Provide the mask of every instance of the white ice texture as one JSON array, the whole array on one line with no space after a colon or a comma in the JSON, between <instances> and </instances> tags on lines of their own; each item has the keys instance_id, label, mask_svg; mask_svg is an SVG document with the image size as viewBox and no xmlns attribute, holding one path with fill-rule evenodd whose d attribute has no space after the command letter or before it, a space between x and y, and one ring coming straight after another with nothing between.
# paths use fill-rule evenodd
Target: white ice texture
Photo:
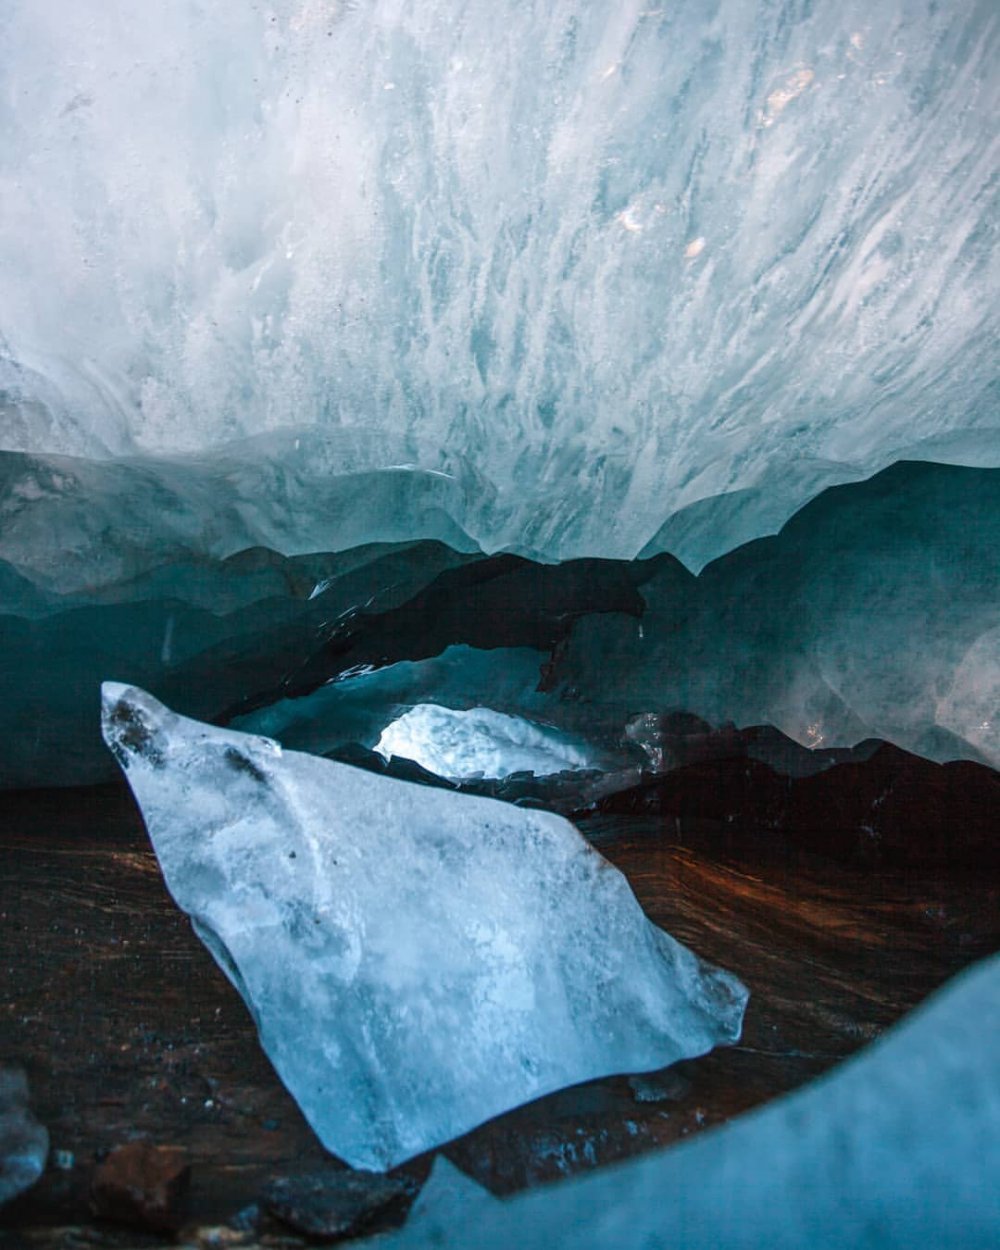
<instances>
[{"instance_id":1,"label":"white ice texture","mask_svg":"<svg viewBox=\"0 0 1000 1250\"><path fill-rule=\"evenodd\" d=\"M490 550L508 544L555 559L583 553L631 557L677 515L661 542L693 566L778 524L825 485L866 475L903 456L995 465L1000 458L994 386L1000 338L995 117L1000 113L1000 25L994 0L853 0L815 5L778 0L523 4L523 0L273 0L268 5L180 0L138 13L133 0L5 0L0 22L0 448L89 456L187 452L294 426L370 437L357 467L451 472L452 520ZM282 504L281 474L266 472L242 505L258 515Z\"/></svg>"},{"instance_id":2,"label":"white ice texture","mask_svg":"<svg viewBox=\"0 0 1000 1250\"><path fill-rule=\"evenodd\" d=\"M386 1243L395 1250L433 1245L452 1250L686 1250L900 1250L921 1246L942 1250L993 1250L1000 1242L1000 1070L996 1041L1000 1023L1000 956L960 976L882 1040L813 1085L687 1144L494 1204L468 1180L461 1189L448 1168L432 1175L413 1225Z\"/></svg>"},{"instance_id":3,"label":"white ice texture","mask_svg":"<svg viewBox=\"0 0 1000 1250\"><path fill-rule=\"evenodd\" d=\"M219 729L177 716L139 689L105 683L102 728L142 808L168 887L252 1011L266 1053L326 1147L354 1166L382 1170L455 1136L498 1113L566 1085L612 1073L656 1069L738 1038L747 992L732 975L708 966L646 919L625 880L559 816L396 781L281 748L271 740Z\"/></svg>"},{"instance_id":4,"label":"white ice texture","mask_svg":"<svg viewBox=\"0 0 1000 1250\"><path fill-rule=\"evenodd\" d=\"M484 707L456 710L434 704L419 704L385 726L375 747L376 751L387 759L397 756L412 760L439 776L456 781L476 778L497 779L519 772L530 772L538 776L587 768L592 761L584 744L574 742L557 730Z\"/></svg>"}]
</instances>

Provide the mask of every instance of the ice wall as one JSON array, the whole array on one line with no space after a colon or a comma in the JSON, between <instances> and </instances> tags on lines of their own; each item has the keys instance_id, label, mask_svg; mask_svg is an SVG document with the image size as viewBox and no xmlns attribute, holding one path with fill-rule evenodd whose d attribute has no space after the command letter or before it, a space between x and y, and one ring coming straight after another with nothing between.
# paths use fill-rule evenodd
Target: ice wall
<instances>
[{"instance_id":1,"label":"ice wall","mask_svg":"<svg viewBox=\"0 0 1000 1250\"><path fill-rule=\"evenodd\" d=\"M772 723L806 746L843 745L878 736L933 759L977 758L1000 766L1000 474L991 470L902 462L867 481L829 490L797 513L776 536L750 543L707 566L689 588L679 588L670 568L640 586L648 608L640 621L621 613L593 614L579 619L549 669L549 687L583 703L619 702L629 714L656 709L686 709L717 723L730 719L741 725Z\"/></svg>"},{"instance_id":2,"label":"ice wall","mask_svg":"<svg viewBox=\"0 0 1000 1250\"><path fill-rule=\"evenodd\" d=\"M7 0L0 14L0 448L96 456L189 451L290 425L366 431L362 469L406 460L432 469L461 456L498 489L467 494L454 520L488 548L508 543L555 558L586 552L631 557L648 542L685 551L693 565L777 524L825 485L874 471L903 455L997 464L1000 452L993 386L1000 333L990 224L995 221L1000 19L992 0L807 3L803 0L681 0L677 3L483 0L277 0L265 5L184 0L151 9L132 0Z\"/></svg>"}]
</instances>

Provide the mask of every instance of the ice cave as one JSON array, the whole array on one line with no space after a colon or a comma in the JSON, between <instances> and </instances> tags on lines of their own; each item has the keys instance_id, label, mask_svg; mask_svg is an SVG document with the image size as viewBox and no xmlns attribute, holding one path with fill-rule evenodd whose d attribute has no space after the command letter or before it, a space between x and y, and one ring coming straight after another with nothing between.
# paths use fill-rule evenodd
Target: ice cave
<instances>
[{"instance_id":1,"label":"ice cave","mask_svg":"<svg viewBox=\"0 0 1000 1250\"><path fill-rule=\"evenodd\" d=\"M351 1246L620 1250L994 1250L1000 1240L1000 18L996 0L250 0L3 0L0 40L0 1245L37 1250Z\"/></svg>"}]
</instances>

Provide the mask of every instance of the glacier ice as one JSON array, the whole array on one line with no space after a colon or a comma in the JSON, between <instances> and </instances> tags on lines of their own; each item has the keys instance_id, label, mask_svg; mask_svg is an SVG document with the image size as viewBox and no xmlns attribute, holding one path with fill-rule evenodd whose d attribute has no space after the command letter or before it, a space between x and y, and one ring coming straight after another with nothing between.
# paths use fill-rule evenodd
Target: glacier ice
<instances>
[{"instance_id":1,"label":"glacier ice","mask_svg":"<svg viewBox=\"0 0 1000 1250\"><path fill-rule=\"evenodd\" d=\"M566 1085L608 1073L656 1069L738 1038L747 994L736 978L707 964L646 920L625 880L567 822L551 814L411 785L282 748L271 740L215 728L177 716L141 690L107 682L103 688L103 732L138 799L170 891L245 1000L255 1020L265 1051L325 1145L354 1166L383 1170L522 1102Z\"/></svg>"},{"instance_id":2,"label":"glacier ice","mask_svg":"<svg viewBox=\"0 0 1000 1250\"><path fill-rule=\"evenodd\" d=\"M24 1072L21 1068L0 1066L0 1206L34 1184L44 1171L49 1152L49 1132L35 1118L28 1107L28 1083Z\"/></svg>"},{"instance_id":3,"label":"glacier ice","mask_svg":"<svg viewBox=\"0 0 1000 1250\"><path fill-rule=\"evenodd\" d=\"M402 660L377 669L337 677L307 695L276 700L233 719L232 728L276 738L286 747L323 756L353 742L373 750L386 726L420 703L432 703L463 711L486 703L508 714L543 719L552 700L537 690L541 668L547 653L529 648L498 648L487 650L460 645L446 647L439 655L420 661Z\"/></svg>"},{"instance_id":4,"label":"glacier ice","mask_svg":"<svg viewBox=\"0 0 1000 1250\"><path fill-rule=\"evenodd\" d=\"M685 1144L492 1205L468 1183L461 1189L431 1180L417 1220L386 1244L396 1250L426 1246L425 1229L435 1229L435 1245L460 1250L550 1250L553 1246L587 1250L778 1250L891 1250L925 1245L940 1250L993 1250L1000 1234L1000 1187L996 1184L1000 1150L1000 1068L995 1044L1000 1023L1000 955L964 973L871 1047L806 1088Z\"/></svg>"},{"instance_id":5,"label":"glacier ice","mask_svg":"<svg viewBox=\"0 0 1000 1250\"><path fill-rule=\"evenodd\" d=\"M136 582L158 566L229 557L247 549L270 548L288 557L431 537L459 552L477 549L452 518L464 511L463 497L476 483L429 474L394 470L356 472L358 438L293 431L244 441L210 457L177 459L141 457L99 462L63 456L31 455L0 451L0 556L44 590L63 595Z\"/></svg>"},{"instance_id":6,"label":"glacier ice","mask_svg":"<svg viewBox=\"0 0 1000 1250\"><path fill-rule=\"evenodd\" d=\"M0 684L5 696L0 716L6 746L0 757L0 787L90 783L113 776L113 764L101 741L96 718L100 681L110 668L180 705L185 713L207 719L239 710L262 689L277 688L314 648L316 641L356 616L359 604L376 613L406 602L443 570L469 558L433 542L370 546L341 553L283 557L267 549L248 549L222 560L205 556L161 563L136 576L63 594L29 581L0 563L0 598ZM311 596L318 581L326 584L322 594Z\"/></svg>"},{"instance_id":7,"label":"glacier ice","mask_svg":"<svg viewBox=\"0 0 1000 1250\"><path fill-rule=\"evenodd\" d=\"M773 724L802 744L826 750L876 736L933 759L1000 763L1000 578L1000 471L913 462L822 493L772 537L748 544L694 575L670 555L632 562L589 560L552 566L415 542L286 557L260 547L221 557L149 551L150 567L128 526L108 538L127 555L129 573L100 579L99 541L87 541L83 567L66 555L64 575L75 590L59 583L59 544L82 514L48 515L45 492L28 502L38 512L29 524L15 507L24 475L0 487L0 513L15 523L0 526L0 725L7 739L0 760L0 787L106 780L111 766L93 716L101 677L112 670L197 719L234 719L240 728L277 737L287 746L323 754L357 743L370 751L387 725L422 703L465 712L478 706L554 727L586 747L589 761L604 771L642 762L635 717L685 710L711 723ZM149 500L134 515L153 520Z\"/></svg>"},{"instance_id":8,"label":"glacier ice","mask_svg":"<svg viewBox=\"0 0 1000 1250\"><path fill-rule=\"evenodd\" d=\"M466 492L439 476L453 521L489 550L509 545L554 559L582 553L633 557L673 514L683 517L685 551L698 563L775 527L817 491L911 455L996 465L997 266L994 119L998 110L1000 39L992 1L893 0L812 5L756 0L598 5L569 0L529 8L513 0L374 0L366 5L280 0L265 6L180 0L137 24L130 0L6 0L0 19L0 444L7 449L94 457L198 453L233 440L302 425L368 439L342 473L410 465L446 474L463 458L488 488ZM259 509L281 499L281 475L261 475Z\"/></svg>"},{"instance_id":9,"label":"glacier ice","mask_svg":"<svg viewBox=\"0 0 1000 1250\"><path fill-rule=\"evenodd\" d=\"M938 761L969 757L1000 765L995 725L1000 704L1000 669L995 656L1000 618L1000 473L996 470L902 462L862 483L834 487L801 509L776 536L753 542L712 563L684 589L669 568L639 587L648 607L640 620L621 614L589 615L578 621L549 669L549 688L598 707L616 702L626 714L656 709L686 709L714 723L772 724L807 746L845 745L876 736Z\"/></svg>"},{"instance_id":10,"label":"glacier ice","mask_svg":"<svg viewBox=\"0 0 1000 1250\"><path fill-rule=\"evenodd\" d=\"M409 1243L428 1247L445 1244L457 1226L469 1228L473 1222L481 1218L488 1219L498 1205L497 1201L488 1191L465 1175L440 1153L435 1159L429 1176L409 1212L406 1222L406 1236Z\"/></svg>"},{"instance_id":11,"label":"glacier ice","mask_svg":"<svg viewBox=\"0 0 1000 1250\"><path fill-rule=\"evenodd\" d=\"M517 772L530 772L540 776L590 767L591 758L583 744L574 743L558 731L484 707L475 707L466 711L454 710L434 704L419 704L385 727L374 749L387 759L398 756L413 760L430 772L455 781L473 778L499 779Z\"/></svg>"}]
</instances>

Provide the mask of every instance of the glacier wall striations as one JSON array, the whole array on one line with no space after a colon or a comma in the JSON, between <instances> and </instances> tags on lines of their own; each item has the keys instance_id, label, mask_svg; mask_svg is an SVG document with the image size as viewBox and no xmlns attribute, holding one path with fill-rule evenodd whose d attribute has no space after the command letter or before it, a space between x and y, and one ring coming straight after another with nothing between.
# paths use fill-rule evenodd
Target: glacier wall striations
<instances>
[{"instance_id":1,"label":"glacier wall striations","mask_svg":"<svg viewBox=\"0 0 1000 1250\"><path fill-rule=\"evenodd\" d=\"M778 525L824 486L865 476L903 457L1000 464L996 395L998 266L994 246L1000 22L993 2L728 0L614 4L372 0L277 0L266 6L182 1L141 17L129 0L8 0L0 27L0 448L98 458L199 452L248 436L306 426L352 443L321 475L415 465L472 482L448 502L449 519L488 551L506 545L550 560L588 553L630 558L649 544L679 553L693 567ZM264 474L259 497L279 496L280 481Z\"/></svg>"}]
</instances>

